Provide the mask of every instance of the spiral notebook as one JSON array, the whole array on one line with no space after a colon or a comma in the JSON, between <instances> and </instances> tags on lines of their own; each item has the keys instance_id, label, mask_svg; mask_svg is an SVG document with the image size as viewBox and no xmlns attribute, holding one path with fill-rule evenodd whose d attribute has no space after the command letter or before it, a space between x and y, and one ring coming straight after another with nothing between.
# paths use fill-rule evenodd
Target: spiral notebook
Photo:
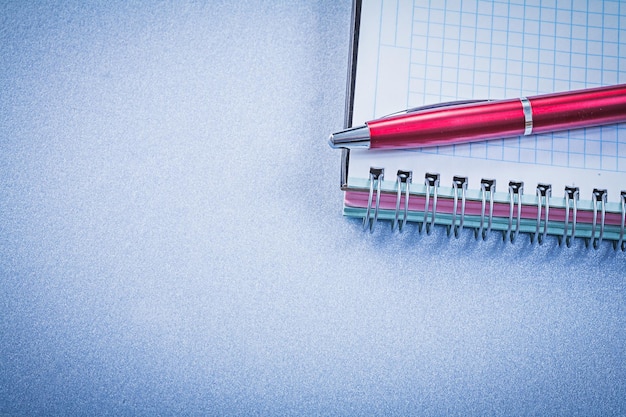
<instances>
[{"instance_id":1,"label":"spiral notebook","mask_svg":"<svg viewBox=\"0 0 626 417\"><path fill-rule=\"evenodd\" d=\"M593 5L583 2L506 1L365 0L355 2L352 49L346 110L346 128L405 109L456 100L510 98L626 83L626 8L617 1L606 1ZM546 134L507 138L476 143L410 150L382 151L360 150L342 150L342 188L344 192L344 216L363 218L364 226L372 229L381 219L400 229L407 222L418 222L420 231L429 233L436 224L446 227L450 236L459 236L464 227L473 229L477 238L485 238L491 233L501 233L504 239L513 241L523 235L541 243L549 235L558 236L558 242L569 245L576 237L597 248L606 239L624 251L624 229L626 207L626 123Z\"/></svg>"}]
</instances>

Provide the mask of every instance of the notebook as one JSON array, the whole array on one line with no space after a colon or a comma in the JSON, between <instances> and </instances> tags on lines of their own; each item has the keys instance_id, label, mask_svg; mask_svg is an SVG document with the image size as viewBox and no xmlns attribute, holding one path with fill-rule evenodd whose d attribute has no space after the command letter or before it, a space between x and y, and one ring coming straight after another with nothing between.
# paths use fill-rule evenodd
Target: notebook
<instances>
[{"instance_id":1,"label":"notebook","mask_svg":"<svg viewBox=\"0 0 626 417\"><path fill-rule=\"evenodd\" d=\"M364 0L354 4L353 46L351 57L345 127L351 127L404 109L457 100L512 98L626 83L626 8L617 0L589 4L584 1L557 1ZM615 125L412 150L342 150L342 188L344 192L344 216L363 218L364 227L374 230L376 224L386 222L398 230L407 222L418 222L420 232L430 233L433 227L446 227L449 236L459 236L465 228L472 229L477 238L485 238L493 233L501 233L503 238L512 241L527 236L531 241L542 243L547 236L556 236L559 243L568 245L578 237L597 249L604 239L624 251L624 229L626 207L626 124Z\"/></svg>"}]
</instances>

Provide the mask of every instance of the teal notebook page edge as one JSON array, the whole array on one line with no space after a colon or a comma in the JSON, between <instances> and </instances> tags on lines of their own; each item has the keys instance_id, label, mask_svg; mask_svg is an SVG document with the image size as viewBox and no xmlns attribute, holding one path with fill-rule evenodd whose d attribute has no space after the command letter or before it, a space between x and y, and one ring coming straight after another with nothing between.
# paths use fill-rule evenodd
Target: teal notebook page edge
<instances>
[{"instance_id":1,"label":"teal notebook page edge","mask_svg":"<svg viewBox=\"0 0 626 417\"><path fill-rule=\"evenodd\" d=\"M441 5L436 1L363 1L353 116L353 122L357 124L407 108L460 99L508 98L622 83L626 81L626 48L619 41L626 39L625 8L616 1L608 1L593 7L583 2L564 3L548 2L461 2L449 1ZM620 212L620 191L626 187L626 125L608 126L466 144L406 151L351 151L347 187L360 187L367 181L370 166L384 167L388 175L382 189L394 190L397 169L412 170L418 187L425 172L440 172L442 186L449 187L455 174L469 177L469 189L478 189L482 178L495 178L504 197L509 179L523 181L526 185L525 202L534 203L537 183L552 184L551 205L564 206L564 186L580 187L580 208L591 209L593 188L608 189L607 209Z\"/></svg>"}]
</instances>

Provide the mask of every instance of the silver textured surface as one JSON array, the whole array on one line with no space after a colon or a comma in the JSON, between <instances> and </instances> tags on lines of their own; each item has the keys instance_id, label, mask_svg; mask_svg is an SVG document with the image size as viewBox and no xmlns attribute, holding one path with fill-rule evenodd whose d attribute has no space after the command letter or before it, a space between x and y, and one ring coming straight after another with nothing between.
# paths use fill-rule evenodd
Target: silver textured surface
<instances>
[{"instance_id":1,"label":"silver textured surface","mask_svg":"<svg viewBox=\"0 0 626 417\"><path fill-rule=\"evenodd\" d=\"M413 224L393 234L389 223L378 223L372 234L363 232L360 221L341 218L340 152L327 146L328 133L342 128L351 2L301 2L277 2L149 2L145 3L3 2L0 17L0 413L10 415L227 415L232 414L415 415L624 415L626 411L626 311L625 254L615 254L607 241L595 252L576 241L570 249L558 249L555 238L533 247L524 235L512 246L493 233L485 242L475 242L471 230L463 230L459 239L448 239L444 229L436 228L431 236L419 236Z\"/></svg>"}]
</instances>

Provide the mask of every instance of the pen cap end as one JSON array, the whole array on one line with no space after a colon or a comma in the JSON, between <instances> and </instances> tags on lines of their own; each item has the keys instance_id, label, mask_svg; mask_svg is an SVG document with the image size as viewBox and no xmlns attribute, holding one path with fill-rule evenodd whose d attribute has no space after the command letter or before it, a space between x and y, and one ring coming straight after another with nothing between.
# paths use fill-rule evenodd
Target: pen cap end
<instances>
[{"instance_id":1,"label":"pen cap end","mask_svg":"<svg viewBox=\"0 0 626 417\"><path fill-rule=\"evenodd\" d=\"M336 149L341 148L347 148L352 149L356 148L369 149L370 143L370 132L367 125L360 126L334 133L329 136L329 144L331 147Z\"/></svg>"}]
</instances>

